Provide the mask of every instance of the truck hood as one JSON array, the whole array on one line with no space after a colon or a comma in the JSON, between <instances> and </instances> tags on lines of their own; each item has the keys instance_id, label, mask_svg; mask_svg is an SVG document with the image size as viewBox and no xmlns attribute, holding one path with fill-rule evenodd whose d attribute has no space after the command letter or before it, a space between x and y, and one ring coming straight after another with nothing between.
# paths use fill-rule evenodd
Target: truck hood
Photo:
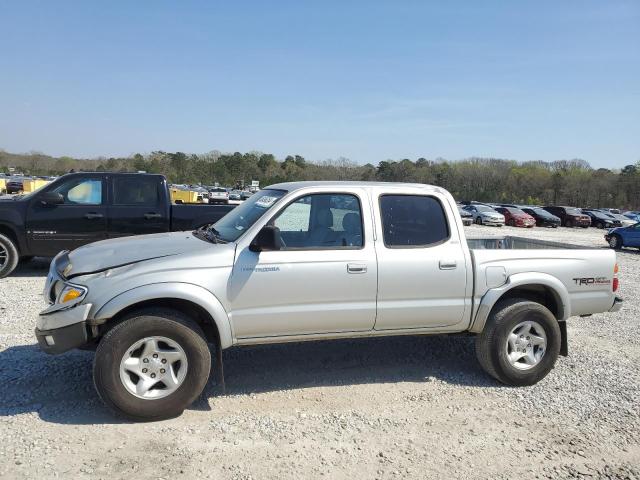
<instances>
[{"instance_id":1,"label":"truck hood","mask_svg":"<svg viewBox=\"0 0 640 480\"><path fill-rule=\"evenodd\" d=\"M74 277L153 259L191 253L215 247L215 245L197 238L190 232L172 232L121 238L101 241L83 246L69 253L68 260L63 275L68 278Z\"/></svg>"}]
</instances>

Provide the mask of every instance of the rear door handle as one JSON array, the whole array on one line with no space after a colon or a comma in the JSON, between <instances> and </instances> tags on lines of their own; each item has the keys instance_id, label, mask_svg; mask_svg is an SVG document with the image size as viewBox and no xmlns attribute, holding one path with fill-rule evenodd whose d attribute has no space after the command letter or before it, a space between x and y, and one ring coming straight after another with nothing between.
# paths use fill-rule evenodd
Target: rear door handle
<instances>
[{"instance_id":1,"label":"rear door handle","mask_svg":"<svg viewBox=\"0 0 640 480\"><path fill-rule=\"evenodd\" d=\"M367 266L363 264L349 264L348 263L347 268L348 273L356 274L360 274L368 272L367 271Z\"/></svg>"},{"instance_id":2,"label":"rear door handle","mask_svg":"<svg viewBox=\"0 0 640 480\"><path fill-rule=\"evenodd\" d=\"M456 269L457 267L457 262L454 260L440 260L439 264L439 268L442 270L449 270Z\"/></svg>"},{"instance_id":3,"label":"rear door handle","mask_svg":"<svg viewBox=\"0 0 640 480\"><path fill-rule=\"evenodd\" d=\"M99 219L103 218L103 214L95 213L88 213L84 215L85 218L90 220L95 219Z\"/></svg>"},{"instance_id":4,"label":"rear door handle","mask_svg":"<svg viewBox=\"0 0 640 480\"><path fill-rule=\"evenodd\" d=\"M157 213L146 213L145 215L144 213L144 218L149 220L150 219L154 219L161 218L162 216L161 214Z\"/></svg>"}]
</instances>

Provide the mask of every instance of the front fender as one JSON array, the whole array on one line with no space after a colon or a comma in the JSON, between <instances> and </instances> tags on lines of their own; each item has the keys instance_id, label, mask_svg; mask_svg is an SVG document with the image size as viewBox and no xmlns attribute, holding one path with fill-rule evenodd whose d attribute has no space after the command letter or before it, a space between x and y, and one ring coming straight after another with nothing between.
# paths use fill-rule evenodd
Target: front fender
<instances>
[{"instance_id":1,"label":"front fender","mask_svg":"<svg viewBox=\"0 0 640 480\"><path fill-rule=\"evenodd\" d=\"M569 294L564 284L554 276L548 274L537 272L522 273L516 274L509 277L504 285L488 290L482 298L478 306L470 331L478 334L482 331L490 313L495 305L506 293L515 288L530 285L540 285L550 288L556 298L560 311L558 317L558 321L566 321L571 315L571 307Z\"/></svg>"},{"instance_id":2,"label":"front fender","mask_svg":"<svg viewBox=\"0 0 640 480\"><path fill-rule=\"evenodd\" d=\"M112 318L125 309L136 304L152 300L175 299L185 300L198 305L207 311L214 321L218 330L222 349L225 349L233 345L233 335L230 322L226 311L220 301L209 291L204 288L194 284L178 282L148 284L126 291L114 297L101 306L95 306L95 312L92 316L95 321L105 321Z\"/></svg>"}]
</instances>

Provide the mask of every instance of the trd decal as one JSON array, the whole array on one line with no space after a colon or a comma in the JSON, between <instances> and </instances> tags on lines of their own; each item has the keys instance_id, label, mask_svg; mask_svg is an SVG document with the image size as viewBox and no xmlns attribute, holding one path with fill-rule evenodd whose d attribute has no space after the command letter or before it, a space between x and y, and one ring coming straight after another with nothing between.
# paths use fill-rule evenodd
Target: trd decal
<instances>
[{"instance_id":1,"label":"trd decal","mask_svg":"<svg viewBox=\"0 0 640 480\"><path fill-rule=\"evenodd\" d=\"M606 277L584 277L582 278L573 278L574 283L579 286L600 285L607 285L611 283L610 279Z\"/></svg>"}]
</instances>

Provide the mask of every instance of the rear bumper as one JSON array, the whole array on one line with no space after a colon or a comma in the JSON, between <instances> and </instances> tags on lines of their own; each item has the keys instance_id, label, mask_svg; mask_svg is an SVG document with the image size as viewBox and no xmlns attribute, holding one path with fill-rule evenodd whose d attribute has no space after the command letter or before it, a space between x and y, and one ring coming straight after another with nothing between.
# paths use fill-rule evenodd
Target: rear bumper
<instances>
[{"instance_id":1,"label":"rear bumper","mask_svg":"<svg viewBox=\"0 0 640 480\"><path fill-rule=\"evenodd\" d=\"M35 329L35 333L40 349L46 353L51 354L59 354L75 348L81 347L87 343L88 339L86 325L85 321L56 329L46 330Z\"/></svg>"},{"instance_id":2,"label":"rear bumper","mask_svg":"<svg viewBox=\"0 0 640 480\"><path fill-rule=\"evenodd\" d=\"M616 297L612 306L609 310L609 312L615 312L619 311L622 307L624 302L622 301L624 300L619 297Z\"/></svg>"}]
</instances>

